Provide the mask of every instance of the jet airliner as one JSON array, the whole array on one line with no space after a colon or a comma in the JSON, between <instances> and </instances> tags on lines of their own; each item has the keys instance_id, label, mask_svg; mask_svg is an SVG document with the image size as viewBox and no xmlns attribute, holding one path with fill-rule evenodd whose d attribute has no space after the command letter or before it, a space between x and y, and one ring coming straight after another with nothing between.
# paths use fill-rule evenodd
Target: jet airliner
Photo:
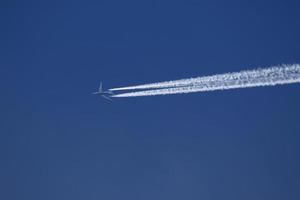
<instances>
[{"instance_id":1,"label":"jet airliner","mask_svg":"<svg viewBox=\"0 0 300 200\"><path fill-rule=\"evenodd\" d=\"M103 91L102 84L102 82L100 82L100 85L98 91L93 93L94 94L98 94L102 97L108 100L112 101L112 99L108 97L114 94L113 93L113 92L109 90L107 91Z\"/></svg>"}]
</instances>

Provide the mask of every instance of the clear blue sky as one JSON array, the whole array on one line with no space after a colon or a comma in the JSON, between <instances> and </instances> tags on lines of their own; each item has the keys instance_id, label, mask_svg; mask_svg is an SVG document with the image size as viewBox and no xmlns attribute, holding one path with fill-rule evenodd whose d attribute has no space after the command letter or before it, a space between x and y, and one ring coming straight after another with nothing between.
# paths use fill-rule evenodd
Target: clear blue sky
<instances>
[{"instance_id":1,"label":"clear blue sky","mask_svg":"<svg viewBox=\"0 0 300 200\"><path fill-rule=\"evenodd\" d=\"M275 65L283 63L300 63L300 2L295 0L265 0L239 1L185 0L119 1L115 0L97 1L30 1L1 1L0 6L0 70L1 104L0 121L0 199L61 200L69 199L76 200L96 199L115 200L123 199L140 200L166 199L179 200L185 199L236 200L245 199L300 200L300 145L300 84L182 95L119 99L111 103L92 95L101 80L106 88L214 74Z\"/></svg>"}]
</instances>

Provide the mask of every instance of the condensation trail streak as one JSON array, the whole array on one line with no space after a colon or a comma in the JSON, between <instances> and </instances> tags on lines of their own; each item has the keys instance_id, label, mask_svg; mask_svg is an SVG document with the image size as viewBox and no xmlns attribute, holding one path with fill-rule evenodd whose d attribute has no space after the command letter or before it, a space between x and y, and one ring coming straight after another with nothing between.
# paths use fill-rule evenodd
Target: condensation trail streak
<instances>
[{"instance_id":1,"label":"condensation trail streak","mask_svg":"<svg viewBox=\"0 0 300 200\"><path fill-rule=\"evenodd\" d=\"M147 96L160 95L175 94L184 93L199 92L219 90L242 88L254 87L263 86L271 86L283 84L298 83L300 82L300 64L295 64L293 65L285 65L281 66L262 69L251 70L239 72L216 75L189 79L185 79L174 81L163 82L130 87L125 87L128 89L148 89L155 88L157 89L130 92L113 95L112 97L128 97Z\"/></svg>"},{"instance_id":2,"label":"condensation trail streak","mask_svg":"<svg viewBox=\"0 0 300 200\"><path fill-rule=\"evenodd\" d=\"M168 81L155 83L145 84L134 86L116 88L110 89L111 91L126 90L147 89L163 88L170 87L180 87L190 85L201 82L212 81L228 79L238 79L251 76L252 77L265 76L268 74L277 73L281 71L290 71L296 68L300 68L299 67L298 63L294 65L286 65L273 67L264 69L260 69L250 70L238 72L221 74L210 76L204 76L195 78L183 79L172 81Z\"/></svg>"}]
</instances>

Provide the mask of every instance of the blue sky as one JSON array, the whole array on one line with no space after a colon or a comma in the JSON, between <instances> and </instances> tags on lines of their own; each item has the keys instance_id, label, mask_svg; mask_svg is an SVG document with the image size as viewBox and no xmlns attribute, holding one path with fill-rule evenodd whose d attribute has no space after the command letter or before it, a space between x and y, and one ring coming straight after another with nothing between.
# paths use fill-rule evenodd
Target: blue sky
<instances>
[{"instance_id":1,"label":"blue sky","mask_svg":"<svg viewBox=\"0 0 300 200\"><path fill-rule=\"evenodd\" d=\"M0 199L7 199L213 199L300 199L300 193L298 188L300 177L299 143L300 85L294 85L166 96L120 99L110 102L90 94L97 89L100 81L108 88L221 73L284 64L300 63L300 25L299 2L286 0L260 1L198 1L194 0L178 1L80 1L69 1L5 1L1 3L0 62L1 111L0 118Z\"/></svg>"}]
</instances>

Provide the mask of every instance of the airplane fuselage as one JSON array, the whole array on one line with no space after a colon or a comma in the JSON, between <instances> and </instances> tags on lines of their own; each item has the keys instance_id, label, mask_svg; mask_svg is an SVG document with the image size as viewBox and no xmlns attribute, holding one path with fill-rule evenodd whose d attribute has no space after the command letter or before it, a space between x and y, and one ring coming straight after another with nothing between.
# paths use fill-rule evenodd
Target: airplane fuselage
<instances>
[{"instance_id":1,"label":"airplane fuselage","mask_svg":"<svg viewBox=\"0 0 300 200\"><path fill-rule=\"evenodd\" d=\"M110 91L104 91L102 92L95 92L92 94L106 95L110 95L114 94Z\"/></svg>"}]
</instances>

